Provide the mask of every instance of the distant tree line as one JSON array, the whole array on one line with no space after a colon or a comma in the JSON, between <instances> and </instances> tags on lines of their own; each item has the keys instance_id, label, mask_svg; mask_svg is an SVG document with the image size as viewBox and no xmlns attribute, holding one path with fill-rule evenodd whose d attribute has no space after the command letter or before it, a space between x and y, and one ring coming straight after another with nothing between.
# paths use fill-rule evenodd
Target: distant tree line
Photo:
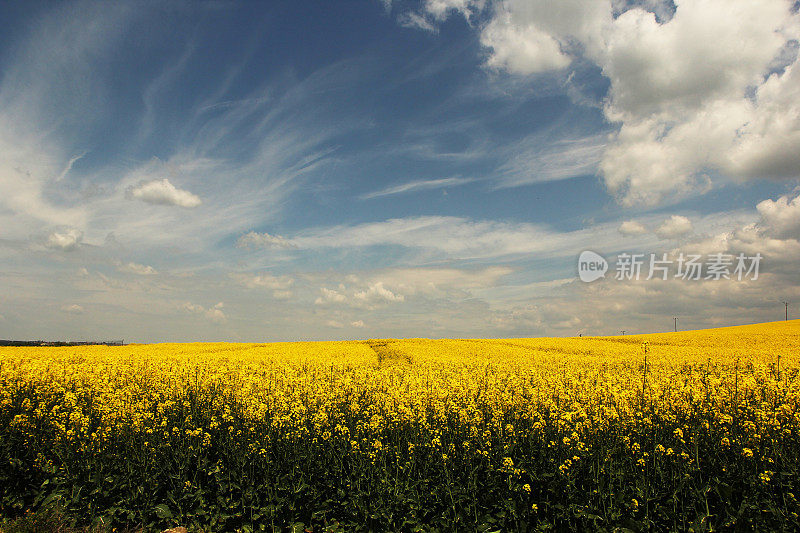
<instances>
[{"instance_id":1,"label":"distant tree line","mask_svg":"<svg viewBox=\"0 0 800 533\"><path fill-rule=\"evenodd\" d=\"M52 347L75 346L97 345L114 346L124 346L124 340L104 341L41 341L43 340L30 341L0 340L0 346L35 346Z\"/></svg>"}]
</instances>

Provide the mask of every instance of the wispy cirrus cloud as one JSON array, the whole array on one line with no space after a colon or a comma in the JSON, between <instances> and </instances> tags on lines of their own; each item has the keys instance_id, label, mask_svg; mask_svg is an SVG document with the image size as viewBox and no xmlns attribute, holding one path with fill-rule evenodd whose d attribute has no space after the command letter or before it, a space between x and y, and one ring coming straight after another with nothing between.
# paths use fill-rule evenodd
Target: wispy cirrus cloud
<instances>
[{"instance_id":1,"label":"wispy cirrus cloud","mask_svg":"<svg viewBox=\"0 0 800 533\"><path fill-rule=\"evenodd\" d=\"M477 181L473 178L448 177L450 178L445 178L425 180L417 180L400 184L376 191L360 195L359 198L364 200L382 197L435 189L444 189L450 187L455 187Z\"/></svg>"},{"instance_id":2,"label":"wispy cirrus cloud","mask_svg":"<svg viewBox=\"0 0 800 533\"><path fill-rule=\"evenodd\" d=\"M543 135L537 134L517 145L512 149L506 151L508 158L496 171L497 186L502 188L556 181L588 175L594 175L597 171L607 145L607 135L603 134L576 139L564 139L549 143Z\"/></svg>"},{"instance_id":3,"label":"wispy cirrus cloud","mask_svg":"<svg viewBox=\"0 0 800 533\"><path fill-rule=\"evenodd\" d=\"M547 252L562 255L570 255L596 242L596 228L563 233L541 225L526 223L514 223L494 221L476 221L461 217L422 216L345 226L336 226L303 231L291 240L301 249L338 247L394 246L435 250L448 257L467 259L532 254Z\"/></svg>"}]
</instances>

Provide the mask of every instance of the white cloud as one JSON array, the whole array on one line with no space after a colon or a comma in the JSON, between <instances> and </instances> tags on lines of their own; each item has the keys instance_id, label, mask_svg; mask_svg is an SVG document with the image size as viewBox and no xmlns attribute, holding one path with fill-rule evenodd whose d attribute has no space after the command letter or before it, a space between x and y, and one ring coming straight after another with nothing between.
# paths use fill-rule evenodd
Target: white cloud
<instances>
[{"instance_id":1,"label":"white cloud","mask_svg":"<svg viewBox=\"0 0 800 533\"><path fill-rule=\"evenodd\" d=\"M758 221L717 233L700 237L684 245L684 247L699 253L715 253L720 252L754 254L761 253L775 271L783 271L793 274L796 270L796 263L800 258L800 233L797 228L800 224L800 212L796 209L800 201L800 195L794 198L783 196L776 200L764 200L757 205L757 210L761 216Z\"/></svg>"},{"instance_id":2,"label":"white cloud","mask_svg":"<svg viewBox=\"0 0 800 533\"><path fill-rule=\"evenodd\" d=\"M678 215L673 215L667 219L655 230L655 234L662 239L673 239L685 236L693 231L693 226L690 220L686 217Z\"/></svg>"},{"instance_id":3,"label":"white cloud","mask_svg":"<svg viewBox=\"0 0 800 533\"><path fill-rule=\"evenodd\" d=\"M287 300L291 299L294 295L293 291L287 290L275 290L277 291L273 291L273 297L277 300Z\"/></svg>"},{"instance_id":4,"label":"white cloud","mask_svg":"<svg viewBox=\"0 0 800 533\"><path fill-rule=\"evenodd\" d=\"M76 162L85 156L87 152L84 152L76 156L71 157L62 171L55 179L56 182L61 181L69 172L72 168L75 162Z\"/></svg>"},{"instance_id":5,"label":"white cloud","mask_svg":"<svg viewBox=\"0 0 800 533\"><path fill-rule=\"evenodd\" d=\"M361 195L360 199L370 199L387 196L414 192L424 190L438 189L442 188L460 186L475 181L475 179L450 177L452 178L447 178L428 180L420 180L408 182L400 185L390 187L377 191Z\"/></svg>"},{"instance_id":6,"label":"white cloud","mask_svg":"<svg viewBox=\"0 0 800 533\"><path fill-rule=\"evenodd\" d=\"M152 266L134 263L135 262L129 262L129 263L118 266L118 270L121 272L139 275L143 276L154 275L158 273Z\"/></svg>"},{"instance_id":7,"label":"white cloud","mask_svg":"<svg viewBox=\"0 0 800 533\"><path fill-rule=\"evenodd\" d=\"M222 310L218 308L214 308L206 311L205 316L208 319L216 323L225 323L228 319Z\"/></svg>"},{"instance_id":8,"label":"white cloud","mask_svg":"<svg viewBox=\"0 0 800 533\"><path fill-rule=\"evenodd\" d=\"M224 303L220 302L211 308L207 309L198 304L192 304L191 302L187 302L182 305L183 310L191 314L202 316L212 322L220 324L227 322L227 317L222 310L224 307Z\"/></svg>"},{"instance_id":9,"label":"white cloud","mask_svg":"<svg viewBox=\"0 0 800 533\"><path fill-rule=\"evenodd\" d=\"M577 59L595 63L610 82L604 110L606 118L621 127L604 152L599 168L608 189L624 205L651 204L707 191L712 185L711 171L719 171L725 176L744 179L765 177L800 178L800 67L796 44L800 36L800 14L785 0L705 0L676 2L674 8L667 2L652 1L631 3L606 0L594 1L507 0L494 3L489 22L479 29L481 42L489 52L486 65L521 75L564 69ZM458 12L469 18L475 11L475 4L464 2L444 2L435 9L426 4L426 12L438 20Z\"/></svg>"},{"instance_id":10,"label":"white cloud","mask_svg":"<svg viewBox=\"0 0 800 533\"><path fill-rule=\"evenodd\" d=\"M779 238L791 238L795 239L800 238L800 195L790 200L789 196L783 196L774 201L769 199L760 202L756 207L758 212L762 217L761 225L770 235Z\"/></svg>"},{"instance_id":11,"label":"white cloud","mask_svg":"<svg viewBox=\"0 0 800 533\"><path fill-rule=\"evenodd\" d=\"M65 305L61 307L62 311L73 314L82 314L84 310L83 307L77 304L72 304L70 305Z\"/></svg>"},{"instance_id":12,"label":"white cloud","mask_svg":"<svg viewBox=\"0 0 800 533\"><path fill-rule=\"evenodd\" d=\"M284 248L293 248L296 246L282 236L276 235L272 235L268 233L259 233L251 231L237 238L236 246L242 248L255 248L262 247L267 248L271 247Z\"/></svg>"},{"instance_id":13,"label":"white cloud","mask_svg":"<svg viewBox=\"0 0 800 533\"><path fill-rule=\"evenodd\" d=\"M493 51L487 62L490 67L504 69L524 75L565 68L571 63L570 57L562 51L559 42L551 35L532 24L520 25L512 23L512 14L504 13L495 17L484 29L481 34L481 44Z\"/></svg>"},{"instance_id":14,"label":"white cloud","mask_svg":"<svg viewBox=\"0 0 800 533\"><path fill-rule=\"evenodd\" d=\"M425 0L419 11L406 11L398 14L397 19L398 23L405 27L414 28L433 33L438 32L438 24L452 14L457 13L463 16L469 21L476 15L483 11L486 5L486 0ZM392 0L382 0L387 11L391 12Z\"/></svg>"},{"instance_id":15,"label":"white cloud","mask_svg":"<svg viewBox=\"0 0 800 533\"><path fill-rule=\"evenodd\" d=\"M172 205L187 208L193 208L198 206L202 203L200 198L188 191L177 188L166 178L140 182L138 185L131 187L126 190L126 196L130 199L138 199L150 204L165 205Z\"/></svg>"},{"instance_id":16,"label":"white cloud","mask_svg":"<svg viewBox=\"0 0 800 533\"><path fill-rule=\"evenodd\" d=\"M405 268L387 269L376 272L367 278L370 284L380 283L394 292L409 296L420 295L430 297L453 296L463 296L476 289L482 289L496 285L500 279L512 273L513 269L506 266L493 266L479 269L435 268Z\"/></svg>"},{"instance_id":17,"label":"white cloud","mask_svg":"<svg viewBox=\"0 0 800 533\"><path fill-rule=\"evenodd\" d=\"M630 220L622 222L618 230L621 234L625 236L633 236L646 234L648 231L646 227L642 224L636 221Z\"/></svg>"},{"instance_id":18,"label":"white cloud","mask_svg":"<svg viewBox=\"0 0 800 533\"><path fill-rule=\"evenodd\" d=\"M277 277L267 272L259 274L251 274L237 273L231 274L231 277L238 282L248 288L264 288L274 290L285 290L291 287L294 282L293 278L286 276Z\"/></svg>"},{"instance_id":19,"label":"white cloud","mask_svg":"<svg viewBox=\"0 0 800 533\"><path fill-rule=\"evenodd\" d=\"M266 272L258 274L234 273L230 277L241 285L250 289L264 289L272 291L273 298L280 300L287 300L293 297L293 293L290 289L294 283L294 279L287 276L282 276L278 277Z\"/></svg>"},{"instance_id":20,"label":"white cloud","mask_svg":"<svg viewBox=\"0 0 800 533\"><path fill-rule=\"evenodd\" d=\"M618 195L625 204L643 203L654 204L669 196L681 197L708 189L711 183L704 175L705 169L718 169L729 175L750 178L770 176L793 177L800 175L800 124L787 119L800 111L800 95L795 64L763 81L772 62L790 39L798 37L783 31L798 18L790 13L788 4L780 1L761 2L708 0L701 2L680 2L670 22L659 24L651 14L639 9L631 10L618 17L610 27L606 46L596 52L597 60L612 83L606 113L610 120L622 121L622 128L602 164L603 174L610 191ZM751 87L756 89L754 98L747 97Z\"/></svg>"},{"instance_id":21,"label":"white cloud","mask_svg":"<svg viewBox=\"0 0 800 533\"><path fill-rule=\"evenodd\" d=\"M357 328L364 328L365 326L365 324L363 320L358 320L350 323L351 326Z\"/></svg>"},{"instance_id":22,"label":"white cloud","mask_svg":"<svg viewBox=\"0 0 800 533\"><path fill-rule=\"evenodd\" d=\"M343 282L335 289L324 288L314 304L325 306L335 304L339 304L354 308L372 310L391 304L408 303L413 301L443 299L462 299L470 297L473 291L485 289L495 286L500 279L512 272L511 268L503 266L496 266L479 269L433 268L405 268L383 269L372 272L353 274L343 277Z\"/></svg>"},{"instance_id":23,"label":"white cloud","mask_svg":"<svg viewBox=\"0 0 800 533\"><path fill-rule=\"evenodd\" d=\"M441 20L445 18L452 12L456 12L462 14L468 19L475 14L479 13L485 7L485 0L425 0L424 8L427 13L433 16L436 20Z\"/></svg>"},{"instance_id":24,"label":"white cloud","mask_svg":"<svg viewBox=\"0 0 800 533\"><path fill-rule=\"evenodd\" d=\"M201 313L205 310L203 306L190 303L191 302L187 302L181 307L186 311L192 313Z\"/></svg>"},{"instance_id":25,"label":"white cloud","mask_svg":"<svg viewBox=\"0 0 800 533\"><path fill-rule=\"evenodd\" d=\"M492 323L497 329L522 335L536 329L553 334L617 334L623 329L630 333L647 332L660 329L669 330L673 326L670 317L679 316L679 329L710 327L782 319L783 308L780 301L800 298L800 288L796 282L796 265L800 258L800 244L797 233L790 229L796 219L794 208L800 197L786 196L759 203L761 217L753 222L746 222L747 217L723 217L720 213L712 216L714 223L709 226L701 219L703 234L696 234L669 253L674 262L681 253L709 255L721 253L733 255L735 267L737 254L743 253L748 257L762 255L758 279L707 280L689 281L672 278L634 281L616 281L612 275L594 283L573 282L554 286L548 291L533 298L521 288L517 288L517 305L512 297L493 305ZM675 224L678 234L686 224L681 220Z\"/></svg>"},{"instance_id":26,"label":"white cloud","mask_svg":"<svg viewBox=\"0 0 800 533\"><path fill-rule=\"evenodd\" d=\"M315 300L315 305L324 305L334 303L343 303L347 301L347 296L343 292L345 289L343 285L340 285L339 290L323 287L319 290L323 294Z\"/></svg>"},{"instance_id":27,"label":"white cloud","mask_svg":"<svg viewBox=\"0 0 800 533\"><path fill-rule=\"evenodd\" d=\"M410 12L402 14L398 17L398 21L403 27L414 28L435 33L437 30L436 26L424 16L415 12Z\"/></svg>"},{"instance_id":28,"label":"white cloud","mask_svg":"<svg viewBox=\"0 0 800 533\"><path fill-rule=\"evenodd\" d=\"M54 231L46 238L45 246L52 249L57 249L65 251L71 251L77 248L83 240L83 232L73 228L60 231Z\"/></svg>"},{"instance_id":29,"label":"white cloud","mask_svg":"<svg viewBox=\"0 0 800 533\"><path fill-rule=\"evenodd\" d=\"M533 183L538 183L561 180L596 173L607 143L607 136L603 134L575 139L565 139L555 142L549 140L552 135L550 131L546 134L538 134L524 140L509 150L513 155L498 169L499 187L513 187Z\"/></svg>"},{"instance_id":30,"label":"white cloud","mask_svg":"<svg viewBox=\"0 0 800 533\"><path fill-rule=\"evenodd\" d=\"M374 310L384 305L394 303L399 303L405 301L405 296L387 289L382 281L368 282L361 288L347 287L343 284L339 285L338 289L330 289L326 287L322 287L319 291L323 294L315 300L315 305L322 306L336 305L340 304L359 309Z\"/></svg>"},{"instance_id":31,"label":"white cloud","mask_svg":"<svg viewBox=\"0 0 800 533\"><path fill-rule=\"evenodd\" d=\"M406 299L403 294L396 293L391 291L385 287L382 281L372 283L365 289L357 292L353 295L354 301L370 306L377 304L397 302L402 302Z\"/></svg>"},{"instance_id":32,"label":"white cloud","mask_svg":"<svg viewBox=\"0 0 800 533\"><path fill-rule=\"evenodd\" d=\"M519 255L550 254L554 256L573 255L595 244L598 227L583 229L565 233L556 231L542 225L493 221L476 221L459 217L424 216L388 220L347 226L343 225L304 231L291 240L301 249L382 246L397 246L424 249L452 258L486 258ZM610 223L609 231L615 231L616 227Z\"/></svg>"}]
</instances>

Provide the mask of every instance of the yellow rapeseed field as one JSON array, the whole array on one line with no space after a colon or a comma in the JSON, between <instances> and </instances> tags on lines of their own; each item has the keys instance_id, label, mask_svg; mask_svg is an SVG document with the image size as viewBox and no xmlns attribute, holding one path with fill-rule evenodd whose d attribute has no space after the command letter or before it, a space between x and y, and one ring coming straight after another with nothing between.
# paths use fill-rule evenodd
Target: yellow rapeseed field
<instances>
[{"instance_id":1,"label":"yellow rapeseed field","mask_svg":"<svg viewBox=\"0 0 800 533\"><path fill-rule=\"evenodd\" d=\"M430 340L425 339L251 344L212 343L42 348L0 348L0 443L3 455L1 512L11 515L55 498L84 517L118 524L183 522L217 530L271 528L303 521L305 525L405 529L432 523L525 529L634 524L732 527L743 522L784 528L797 524L796 480L800 418L800 320L738 327L664 334L574 338ZM766 518L762 506L776 507Z\"/></svg>"}]
</instances>

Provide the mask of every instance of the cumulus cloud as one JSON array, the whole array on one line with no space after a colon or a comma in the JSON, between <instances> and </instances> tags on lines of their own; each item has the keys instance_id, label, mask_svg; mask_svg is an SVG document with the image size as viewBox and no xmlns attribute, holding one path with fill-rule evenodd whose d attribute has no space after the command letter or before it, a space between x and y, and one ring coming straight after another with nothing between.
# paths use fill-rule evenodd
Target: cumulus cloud
<instances>
[{"instance_id":1,"label":"cumulus cloud","mask_svg":"<svg viewBox=\"0 0 800 533\"><path fill-rule=\"evenodd\" d=\"M223 311L224 303L220 302L212 307L207 309L201 305L187 302L182 305L182 309L188 313L204 317L206 319L212 322L220 324L227 322L227 317Z\"/></svg>"},{"instance_id":2,"label":"cumulus cloud","mask_svg":"<svg viewBox=\"0 0 800 533\"><path fill-rule=\"evenodd\" d=\"M290 299L293 294L289 289L293 286L294 282L293 278L286 276L275 276L267 272L258 274L236 273L231 274L231 278L241 285L250 289L260 289L271 290L274 298L281 300Z\"/></svg>"},{"instance_id":3,"label":"cumulus cloud","mask_svg":"<svg viewBox=\"0 0 800 533\"><path fill-rule=\"evenodd\" d=\"M341 283L337 289L331 289L324 287L320 288L321 295L315 301L315 305L326 306L340 304L355 308L362 309L373 310L384 305L394 303L399 303L405 301L405 295L387 289L382 281L368 282L362 288L347 287Z\"/></svg>"},{"instance_id":4,"label":"cumulus cloud","mask_svg":"<svg viewBox=\"0 0 800 533\"><path fill-rule=\"evenodd\" d=\"M49 234L45 242L46 248L56 249L64 251L71 251L77 248L83 240L83 233L82 231L73 228L60 231L55 231Z\"/></svg>"},{"instance_id":5,"label":"cumulus cloud","mask_svg":"<svg viewBox=\"0 0 800 533\"><path fill-rule=\"evenodd\" d=\"M619 233L625 236L634 236L646 234L648 231L646 227L642 224L636 221L631 220L622 222L622 223L618 229Z\"/></svg>"},{"instance_id":6,"label":"cumulus cloud","mask_svg":"<svg viewBox=\"0 0 800 533\"><path fill-rule=\"evenodd\" d=\"M152 266L134 263L135 262L130 262L117 267L120 272L144 276L153 275L157 274L157 272Z\"/></svg>"},{"instance_id":7,"label":"cumulus cloud","mask_svg":"<svg viewBox=\"0 0 800 533\"><path fill-rule=\"evenodd\" d=\"M172 205L187 208L193 208L198 206L202 203L200 198L188 191L177 188L166 178L147 181L143 181L134 186L130 187L126 190L126 197L130 199L137 199L151 204L162 205Z\"/></svg>"},{"instance_id":8,"label":"cumulus cloud","mask_svg":"<svg viewBox=\"0 0 800 533\"><path fill-rule=\"evenodd\" d=\"M190 303L192 302L187 302L181 307L186 311L192 313L201 313L205 310L203 306L194 304Z\"/></svg>"},{"instance_id":9,"label":"cumulus cloud","mask_svg":"<svg viewBox=\"0 0 800 533\"><path fill-rule=\"evenodd\" d=\"M788 196L783 196L774 201L770 199L764 200L757 205L757 210L761 217L761 226L772 236L778 238L790 238L797 239L800 235L800 195L792 199Z\"/></svg>"},{"instance_id":10,"label":"cumulus cloud","mask_svg":"<svg viewBox=\"0 0 800 533\"><path fill-rule=\"evenodd\" d=\"M493 50L487 62L490 67L504 69L524 75L565 68L571 63L571 58L561 50L559 42L551 35L532 24L522 25L512 23L512 13L504 13L494 18L485 28L481 35L481 44Z\"/></svg>"},{"instance_id":11,"label":"cumulus cloud","mask_svg":"<svg viewBox=\"0 0 800 533\"><path fill-rule=\"evenodd\" d=\"M320 288L321 295L315 301L315 305L324 305L334 303L343 303L347 301L347 297L344 293L345 289L344 285L340 285L338 290L336 289L331 289L324 287Z\"/></svg>"},{"instance_id":12,"label":"cumulus cloud","mask_svg":"<svg viewBox=\"0 0 800 533\"><path fill-rule=\"evenodd\" d=\"M698 328L783 319L782 301L800 298L800 289L796 282L796 266L800 258L800 234L791 228L800 222L800 215L794 208L800 201L800 195L794 194L760 202L757 210L760 217L753 222L737 224L730 219L730 224L717 226L717 233L693 234L667 254L675 267L680 254L700 254L706 263L717 254L725 254L731 258L730 279L716 279L683 280L670 275L665 281L657 276L654 280L622 281L610 276L593 283L572 282L552 287L546 294L530 303L511 305L501 302L493 307L491 318L493 326L503 331L524 335L531 331L543 331L549 334L617 334L623 329L629 332L650 332L663 320L663 331L672 328L670 317L679 316L678 328ZM752 257L761 256L758 275L753 272L739 280L734 274L739 254L745 254L745 268L752 267ZM678 222L675 227L685 226L685 222Z\"/></svg>"},{"instance_id":13,"label":"cumulus cloud","mask_svg":"<svg viewBox=\"0 0 800 533\"><path fill-rule=\"evenodd\" d=\"M363 320L359 320L351 322L350 326L357 328L364 328L365 326L365 324Z\"/></svg>"},{"instance_id":14,"label":"cumulus cloud","mask_svg":"<svg viewBox=\"0 0 800 533\"><path fill-rule=\"evenodd\" d=\"M210 320L217 323L223 323L227 321L227 317L221 309L217 308L206 310L205 317Z\"/></svg>"},{"instance_id":15,"label":"cumulus cloud","mask_svg":"<svg viewBox=\"0 0 800 533\"><path fill-rule=\"evenodd\" d=\"M655 231L657 236L662 239L673 239L684 236L691 233L693 230L692 222L686 217L678 215L673 215L664 221Z\"/></svg>"},{"instance_id":16,"label":"cumulus cloud","mask_svg":"<svg viewBox=\"0 0 800 533\"><path fill-rule=\"evenodd\" d=\"M450 13L454 12L462 14L468 19L482 10L486 4L485 0L425 0L424 9L427 14L432 15L436 20L441 20L447 17Z\"/></svg>"},{"instance_id":17,"label":"cumulus cloud","mask_svg":"<svg viewBox=\"0 0 800 533\"><path fill-rule=\"evenodd\" d=\"M796 263L800 258L800 231L800 212L797 208L800 203L800 195L793 198L784 195L776 200L765 200L756 205L760 217L758 221L720 233L711 235L701 236L684 246L702 253L724 252L754 254L761 253L774 269L794 273L796 269Z\"/></svg>"},{"instance_id":18,"label":"cumulus cloud","mask_svg":"<svg viewBox=\"0 0 800 533\"><path fill-rule=\"evenodd\" d=\"M800 177L800 69L797 41L800 37L800 15L787 0L707 0L675 3L658 1L635 2L562 0L506 0L490 4L488 23L480 25L480 40L488 52L487 66L520 75L557 71L587 60L597 65L610 83L603 110L608 120L619 125L602 157L599 168L607 188L623 205L656 204L667 198L679 198L710 189L712 170L735 179L764 178L795 178ZM474 1L426 2L421 10L434 22L457 13L469 18L485 6Z\"/></svg>"},{"instance_id":19,"label":"cumulus cloud","mask_svg":"<svg viewBox=\"0 0 800 533\"><path fill-rule=\"evenodd\" d=\"M272 247L279 248L292 248L296 247L295 245L283 237L278 235L272 235L268 233L259 233L251 231L237 238L236 246L240 248L268 248Z\"/></svg>"},{"instance_id":20,"label":"cumulus cloud","mask_svg":"<svg viewBox=\"0 0 800 533\"><path fill-rule=\"evenodd\" d=\"M357 291L354 295L355 300L369 306L381 303L401 302L405 300L405 298L403 294L396 293L391 291L384 286L384 282L371 283L365 290Z\"/></svg>"},{"instance_id":21,"label":"cumulus cloud","mask_svg":"<svg viewBox=\"0 0 800 533\"><path fill-rule=\"evenodd\" d=\"M512 272L511 268L503 266L497 266L480 269L433 268L406 268L384 269L372 272L348 275L335 289L323 287L315 303L323 306L340 304L355 308L373 310L386 305L408 302L413 299L424 299L429 300L455 298L462 299L470 297L473 291L489 288L496 285L500 279Z\"/></svg>"}]
</instances>

